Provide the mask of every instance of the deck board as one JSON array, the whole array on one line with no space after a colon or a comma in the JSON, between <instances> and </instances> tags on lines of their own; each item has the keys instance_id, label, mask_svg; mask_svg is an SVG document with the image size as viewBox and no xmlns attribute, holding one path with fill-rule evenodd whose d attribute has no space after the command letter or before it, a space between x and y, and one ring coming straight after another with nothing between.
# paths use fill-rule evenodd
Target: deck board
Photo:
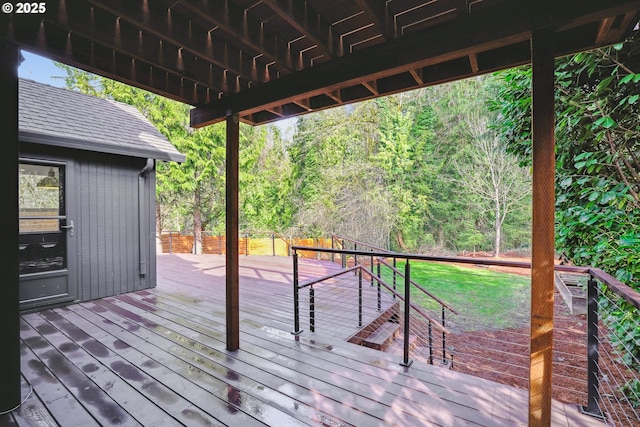
<instances>
[{"instance_id":1,"label":"deck board","mask_svg":"<svg viewBox=\"0 0 640 427\"><path fill-rule=\"evenodd\" d=\"M41 325L39 329L34 329L25 319L28 315L21 320L25 326L21 331L21 335L35 353L47 366L60 382L64 383L69 392L82 404L101 425L115 425L122 424L139 425L116 401L88 376L88 374L75 366L56 348L47 340L46 336L57 335L57 330ZM56 421L61 425L65 423L67 419L63 418Z\"/></svg>"},{"instance_id":2,"label":"deck board","mask_svg":"<svg viewBox=\"0 0 640 427\"><path fill-rule=\"evenodd\" d=\"M199 363L205 366L201 369L210 370L228 370L227 366L223 366L215 362L223 360L230 360L224 365L233 364L233 376L240 378L260 375L259 371L263 371L273 385L269 388L280 390L289 397L295 397L304 403L312 405L327 405L335 408L332 414L353 425L374 425L380 421L356 411L343 410L342 406L335 405L335 401L328 401L327 397L340 392L332 385L317 381L310 385L311 379L292 367L276 353L264 351L258 356L245 350L235 353L231 353L224 350L224 334L216 333L215 338L179 324L162 318L150 312L146 312L136 307L128 305L121 301L116 303L110 300L109 302L100 301L102 307L108 306L110 311L124 318L142 318L149 329L145 334L146 338L160 346L167 345L159 341L167 340L176 343L182 340L182 346L192 351L195 355L190 359L191 363ZM117 320L109 313L102 313L110 316L110 320ZM360 403L366 406L366 401ZM155 329L155 334L150 329Z\"/></svg>"},{"instance_id":3,"label":"deck board","mask_svg":"<svg viewBox=\"0 0 640 427\"><path fill-rule=\"evenodd\" d=\"M347 343L343 336L349 328L329 335L306 332L293 336L291 259L278 257L241 257L241 349L232 353L225 349L224 256L161 255L158 259L159 287L21 316L23 396L34 390L23 406L9 415L0 415L0 425L34 425L89 426L93 425L282 426L319 425L330 426L525 426L528 401L526 391L416 362L409 368L400 366L398 356ZM553 426L579 426L602 425L580 415L570 407L554 401ZM301 260L300 269L303 279L324 276L340 267L335 264L313 260Z\"/></svg>"},{"instance_id":4,"label":"deck board","mask_svg":"<svg viewBox=\"0 0 640 427\"><path fill-rule=\"evenodd\" d=\"M90 414L56 377L42 360L36 356L23 340L21 347L21 367L22 373L26 380L33 387L33 391L42 401L54 420L65 420L66 424L71 427L87 427L98 426L98 423ZM68 416L73 413L73 417Z\"/></svg>"},{"instance_id":5,"label":"deck board","mask_svg":"<svg viewBox=\"0 0 640 427\"><path fill-rule=\"evenodd\" d=\"M429 385L438 389L437 393L425 387L421 387L422 383L415 382L413 385L405 380L401 385L375 376L381 372L377 367L367 371L366 365L356 359L352 359L338 371L332 370L327 363L330 352L320 351L316 348L302 344L291 348L291 340L279 340L279 335L262 338L264 333L261 329L257 335L251 328L242 328L244 342L248 344L243 347L248 352L257 351L263 353L265 349L272 351L276 356L276 360L283 364L295 364L296 372L320 380L331 376L331 382L353 395L362 397L375 395L377 403L383 403L389 407L394 406L401 407L412 416L433 422L446 422L437 412L427 413L422 409L428 404L441 406L443 397L449 390L440 385L434 384ZM455 397L447 402L459 416L466 414L466 421L477 423L482 416L475 411L475 398L459 393ZM199 332L215 331L222 333L225 326L189 310L182 315L197 323L193 328ZM174 308L164 305L162 310L163 316L179 313L179 308ZM155 299L155 305L160 306L161 302ZM492 421L495 425L496 420L485 419L486 422ZM468 404L463 403L468 399Z\"/></svg>"}]
</instances>

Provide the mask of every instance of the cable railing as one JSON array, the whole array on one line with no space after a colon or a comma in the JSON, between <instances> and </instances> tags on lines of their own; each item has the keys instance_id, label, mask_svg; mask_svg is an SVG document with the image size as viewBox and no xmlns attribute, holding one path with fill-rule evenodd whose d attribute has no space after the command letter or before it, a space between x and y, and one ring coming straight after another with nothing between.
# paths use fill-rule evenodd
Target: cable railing
<instances>
[{"instance_id":1,"label":"cable railing","mask_svg":"<svg viewBox=\"0 0 640 427\"><path fill-rule=\"evenodd\" d=\"M295 267L297 251L321 251L345 267L333 277L294 285L294 293L313 291L313 305L309 295L296 296L297 321L307 325L313 316L313 332L326 333L335 326L343 328L341 337L349 341L397 354L399 363L409 366L413 360L444 366L450 369L525 389L529 387L530 301L530 263L504 260L400 254L333 236L333 248L291 247ZM575 292L579 293L572 306L556 291L554 306L553 398L579 406L585 414L600 418L609 425L621 426L640 425L640 293L597 268L556 265L556 274L576 279ZM377 348L356 335L366 327L365 335L378 328L400 329L393 340ZM362 286L362 309L357 308L359 287ZM303 330L298 322L294 330L300 334ZM334 314L320 314L330 308Z\"/></svg>"},{"instance_id":2,"label":"cable railing","mask_svg":"<svg viewBox=\"0 0 640 427\"><path fill-rule=\"evenodd\" d=\"M346 341L379 349L396 346L402 354L402 366L410 366L413 361L411 354L418 348L422 348L429 353L424 359L427 363L434 364L434 357L437 348L442 348L441 359L442 364L450 363L447 358L446 337L449 332L444 325L444 316L442 322L435 318L421 307L411 302L410 264L406 264L403 276L405 293L401 294L381 277L379 268L377 275L370 269L358 264L318 278L299 283L297 249L293 247L294 291L294 334L302 333L301 318L305 319L310 332L315 333L318 324L322 329L337 328L343 331L343 337ZM307 303L303 304L299 294L307 290ZM318 320L320 307L324 307L322 321ZM438 345L438 337L441 337L441 345Z\"/></svg>"}]
</instances>

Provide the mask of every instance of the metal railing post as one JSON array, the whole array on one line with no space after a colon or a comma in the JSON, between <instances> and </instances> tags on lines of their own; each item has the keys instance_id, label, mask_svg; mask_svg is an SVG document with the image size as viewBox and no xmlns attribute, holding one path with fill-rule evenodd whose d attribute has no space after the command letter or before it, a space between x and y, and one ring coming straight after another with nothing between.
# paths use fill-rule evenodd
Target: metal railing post
<instances>
[{"instance_id":1,"label":"metal railing post","mask_svg":"<svg viewBox=\"0 0 640 427\"><path fill-rule=\"evenodd\" d=\"M370 270L372 274L370 278L370 285L373 286L374 286L374 279L373 275L374 271L374 259L373 254L370 258Z\"/></svg>"},{"instance_id":2,"label":"metal railing post","mask_svg":"<svg viewBox=\"0 0 640 427\"><path fill-rule=\"evenodd\" d=\"M310 330L311 332L315 332L315 292L313 286L313 285L310 286L309 295L309 300Z\"/></svg>"},{"instance_id":3,"label":"metal railing post","mask_svg":"<svg viewBox=\"0 0 640 427\"><path fill-rule=\"evenodd\" d=\"M405 290L404 313L404 330L403 353L403 360L401 365L405 367L409 367L413 361L409 357L410 326L410 263L408 258L405 265Z\"/></svg>"},{"instance_id":4,"label":"metal railing post","mask_svg":"<svg viewBox=\"0 0 640 427\"><path fill-rule=\"evenodd\" d=\"M354 265L357 265L358 263L358 256L354 254ZM354 251L357 251L357 245L358 244L354 243Z\"/></svg>"},{"instance_id":5,"label":"metal railing post","mask_svg":"<svg viewBox=\"0 0 640 427\"><path fill-rule=\"evenodd\" d=\"M294 251L293 256L293 282L294 304L294 330L291 334L298 335L303 331L300 329L299 306L299 294L298 263L298 256L297 251Z\"/></svg>"},{"instance_id":6,"label":"metal railing post","mask_svg":"<svg viewBox=\"0 0 640 427\"><path fill-rule=\"evenodd\" d=\"M591 276L587 286L587 355L588 359L587 364L587 376L588 400L586 412L593 416L602 417L602 412L599 407L599 368L598 364L599 360L598 327L598 300L599 298L597 281Z\"/></svg>"},{"instance_id":7,"label":"metal railing post","mask_svg":"<svg viewBox=\"0 0 640 427\"><path fill-rule=\"evenodd\" d=\"M393 275L393 290L395 291L396 289L396 277L397 272L396 274L397 263L396 265L397 260L395 256L393 259L393 268L394 266ZM396 296L394 292L393 297L394 301L396 298Z\"/></svg>"},{"instance_id":8,"label":"metal railing post","mask_svg":"<svg viewBox=\"0 0 640 427\"><path fill-rule=\"evenodd\" d=\"M442 335L442 351L443 355L442 362L444 364L446 364L446 334L443 330ZM446 328L445 317L445 308L446 307L442 306L442 326Z\"/></svg>"},{"instance_id":9,"label":"metal railing post","mask_svg":"<svg viewBox=\"0 0 640 427\"><path fill-rule=\"evenodd\" d=\"M381 287L380 280L378 280L377 283L377 306L378 312L381 312L381 306L382 308L381 299ZM381 269L380 262L378 262L377 267L377 275L378 279L381 279ZM372 270L373 272L373 267Z\"/></svg>"},{"instance_id":10,"label":"metal railing post","mask_svg":"<svg viewBox=\"0 0 640 427\"><path fill-rule=\"evenodd\" d=\"M363 301L362 280L362 270L361 268L357 270L359 275L358 280L358 304L359 308L358 313L359 323L359 327L362 327L363 323Z\"/></svg>"},{"instance_id":11,"label":"metal railing post","mask_svg":"<svg viewBox=\"0 0 640 427\"><path fill-rule=\"evenodd\" d=\"M331 249L335 249L334 238L333 234L331 237ZM335 261L335 255L332 251L331 256L331 262L334 263Z\"/></svg>"},{"instance_id":12,"label":"metal railing post","mask_svg":"<svg viewBox=\"0 0 640 427\"><path fill-rule=\"evenodd\" d=\"M432 323L430 320L428 323L428 330L429 350L429 363L433 365L433 344L432 327Z\"/></svg>"},{"instance_id":13,"label":"metal railing post","mask_svg":"<svg viewBox=\"0 0 640 427\"><path fill-rule=\"evenodd\" d=\"M346 268L346 253L342 253L341 256L342 267L343 269ZM341 242L341 249L345 250L344 238Z\"/></svg>"}]
</instances>

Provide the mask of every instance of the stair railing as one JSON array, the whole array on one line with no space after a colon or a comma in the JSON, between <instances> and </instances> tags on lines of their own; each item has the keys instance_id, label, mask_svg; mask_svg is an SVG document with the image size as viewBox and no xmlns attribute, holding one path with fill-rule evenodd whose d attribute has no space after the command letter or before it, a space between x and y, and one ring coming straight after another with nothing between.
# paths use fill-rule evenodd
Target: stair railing
<instances>
[{"instance_id":1,"label":"stair railing","mask_svg":"<svg viewBox=\"0 0 640 427\"><path fill-rule=\"evenodd\" d=\"M363 327L363 307L362 290L363 274L368 276L371 283L377 284L377 310L382 312L382 289L386 290L394 299L398 299L404 305L403 330L403 356L401 365L408 367L413 363L410 357L410 338L412 329L411 316L420 316L428 325L429 363L433 363L433 328L441 332L443 337L442 356L443 365L447 363L446 337L449 331L444 324L444 316L445 308L455 313L455 311L445 304L442 309L443 316L441 321L436 319L419 306L411 302L411 289L415 286L415 282L411 280L409 259L406 259L405 270L401 275L404 279L404 295L398 292L396 286L386 282L380 275L380 262L375 275L373 266L369 269L359 263L355 265L318 278L299 283L299 265L298 250L325 252L329 252L333 254L375 257L379 259L389 254L366 251L355 251L333 248L316 248L292 246L293 260L294 327L293 334L298 335L303 332L300 326L300 290L309 288L309 332L316 332L316 294L313 286L349 273L358 274L358 327Z\"/></svg>"}]
</instances>

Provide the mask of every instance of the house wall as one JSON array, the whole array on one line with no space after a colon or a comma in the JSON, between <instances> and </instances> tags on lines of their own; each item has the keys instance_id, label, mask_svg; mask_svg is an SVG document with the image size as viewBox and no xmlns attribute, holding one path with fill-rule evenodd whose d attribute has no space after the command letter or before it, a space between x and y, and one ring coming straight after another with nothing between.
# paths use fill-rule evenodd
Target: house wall
<instances>
[{"instance_id":1,"label":"house wall","mask_svg":"<svg viewBox=\"0 0 640 427\"><path fill-rule=\"evenodd\" d=\"M152 287L156 285L155 242L155 171L148 172L144 181L143 194L139 199L139 172L145 165L146 159L88 152L22 143L21 148L21 157L62 161L71 160L73 182L67 182L67 193L72 192L73 197L67 197L67 217L74 221L74 237L77 251L68 254L70 269L74 264L77 271L70 275L77 283L77 301L84 301ZM146 262L143 275L140 274L141 240ZM140 227L139 206L142 210L142 227ZM142 240L138 233L142 230Z\"/></svg>"}]
</instances>

